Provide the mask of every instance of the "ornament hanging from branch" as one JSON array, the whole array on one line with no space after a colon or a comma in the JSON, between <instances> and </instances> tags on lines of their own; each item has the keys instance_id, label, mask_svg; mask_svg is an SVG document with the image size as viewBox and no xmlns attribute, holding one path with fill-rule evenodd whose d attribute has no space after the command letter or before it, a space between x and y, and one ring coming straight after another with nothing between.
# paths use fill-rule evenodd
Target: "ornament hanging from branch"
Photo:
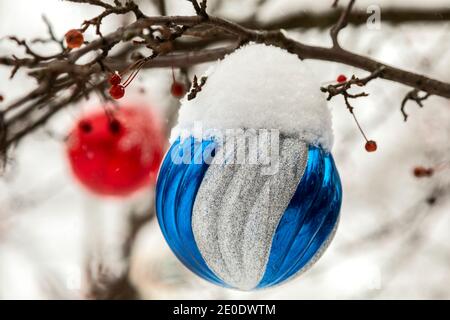
<instances>
[{"instance_id":1,"label":"ornament hanging from branch","mask_svg":"<svg viewBox=\"0 0 450 320\"><path fill-rule=\"evenodd\" d=\"M207 81L193 100L183 99L178 122L172 133L172 145L161 166L157 184L157 215L164 236L175 254L193 272L211 282L227 287L250 290L268 287L279 284L305 271L320 257L332 239L337 227L342 195L340 179L330 151L332 146L331 116L319 87L307 65L295 56L279 48L264 45L250 44L231 54L206 73Z\"/></svg>"},{"instance_id":2,"label":"ornament hanging from branch","mask_svg":"<svg viewBox=\"0 0 450 320\"><path fill-rule=\"evenodd\" d=\"M128 105L110 111L107 106L84 116L80 119L69 135L66 145L66 149L72 170L78 181L91 191L99 195L122 196L127 196L136 191L155 182L157 171L163 156L163 136L159 121L149 108L133 106Z\"/></svg>"}]
</instances>

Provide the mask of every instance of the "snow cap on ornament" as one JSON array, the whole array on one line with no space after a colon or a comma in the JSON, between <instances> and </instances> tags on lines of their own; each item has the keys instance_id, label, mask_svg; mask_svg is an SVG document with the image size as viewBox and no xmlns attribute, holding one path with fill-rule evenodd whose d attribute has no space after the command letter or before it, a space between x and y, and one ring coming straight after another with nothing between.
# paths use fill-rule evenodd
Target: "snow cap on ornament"
<instances>
[{"instance_id":1,"label":"snow cap on ornament","mask_svg":"<svg viewBox=\"0 0 450 320\"><path fill-rule=\"evenodd\" d=\"M163 162L158 176L156 205L159 223L169 245L180 260L196 274L213 283L243 290L250 290L268 287L284 282L305 271L320 257L332 239L337 227L342 196L340 179L331 154L332 140L331 117L318 83L309 67L297 57L280 48L258 44L250 44L230 54L207 72L207 80L195 99L182 101L178 124L172 132L172 145Z\"/></svg>"},{"instance_id":2,"label":"snow cap on ornament","mask_svg":"<svg viewBox=\"0 0 450 320\"><path fill-rule=\"evenodd\" d=\"M229 55L206 72L207 80L200 93L191 102L184 98L179 114L179 121L172 133L172 141L178 138L180 134L184 136L190 131L196 134L196 126L201 125L204 132L210 129L250 128L259 129L279 129L281 134L297 136L309 144L320 145L324 150L331 151L333 138L331 115L323 95L320 91L320 84L307 64L294 55L281 48L259 44L250 44Z\"/></svg>"}]
</instances>

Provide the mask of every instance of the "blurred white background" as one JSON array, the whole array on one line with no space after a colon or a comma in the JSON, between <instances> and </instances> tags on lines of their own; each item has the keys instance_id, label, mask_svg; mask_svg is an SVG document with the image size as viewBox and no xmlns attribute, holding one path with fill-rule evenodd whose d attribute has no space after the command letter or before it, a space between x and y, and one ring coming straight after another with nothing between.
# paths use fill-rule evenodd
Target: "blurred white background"
<instances>
[{"instance_id":1,"label":"blurred white background","mask_svg":"<svg viewBox=\"0 0 450 320\"><path fill-rule=\"evenodd\" d=\"M143 299L183 298L266 299L431 298L450 299L450 171L448 167L429 178L416 179L411 171L417 165L432 166L450 162L450 101L436 97L429 98L421 110L413 103L408 105L409 120L404 124L399 105L409 88L383 80L374 80L365 89L371 96L354 101L356 114L369 137L377 141L379 150L369 155L364 149L364 142L340 96L331 101L335 134L334 155L343 181L344 195L340 226L334 241L324 256L309 272L286 284L272 289L247 293L215 287L193 275L179 263L166 245L155 219L141 229L132 250L129 277ZM95 298L89 290L90 283L103 277L110 279L120 278L128 268L121 254L129 229L130 217L151 214L152 190L147 190L128 200L106 199L91 195L75 182L70 173L65 155L63 142L41 130L26 138L13 153L11 163L5 175L0 178L0 299L76 299ZM450 83L450 23L406 23L394 26L382 22L381 27L375 30L362 26L350 26L341 33L341 43L343 47L405 69L425 74ZM3 37L13 34L21 38L31 39L46 34L46 27L40 18L43 13L50 19L58 36L63 36L67 30L79 27L82 21L101 12L89 6L53 0L0 0L0 56L24 53ZM215 14L239 21L255 14L264 22L294 11L330 10L331 1L304 1L268 0L259 8L256 0L226 0L220 5L211 0L209 6L217 8ZM170 97L171 74L169 69L154 69L142 72L128 99L141 101L159 110L162 115L177 107L178 101ZM13 81L8 80L10 69L0 67L0 92L8 103L34 87L24 72L19 72ZM45 128L61 135L66 134L77 115L96 102L94 94L92 100L64 109ZM340 74L366 76L364 71L333 63L310 61L323 83L332 81ZM327 30L291 30L290 35L307 43L326 45L330 43ZM396 1L394 6L405 7L449 8L448 0L420 1ZM168 14L192 14L191 6L184 0L167 0ZM127 22L123 17L110 17L102 28L104 32ZM387 1L357 1L357 7L364 9L376 3L383 9L395 3ZM141 0L142 8L148 14L156 14L156 9L151 0ZM202 64L189 71L200 75L209 65ZM35 44L37 51L48 52L50 46ZM91 30L86 37L88 41L96 37ZM138 93L141 88L145 88L145 94ZM89 279L87 269L94 278Z\"/></svg>"}]
</instances>

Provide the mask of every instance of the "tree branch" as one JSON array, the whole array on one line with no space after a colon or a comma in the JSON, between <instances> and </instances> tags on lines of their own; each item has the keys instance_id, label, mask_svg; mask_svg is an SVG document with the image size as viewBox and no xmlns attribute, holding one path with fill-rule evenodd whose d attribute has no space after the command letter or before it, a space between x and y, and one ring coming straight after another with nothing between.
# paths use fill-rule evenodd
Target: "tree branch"
<instances>
[{"instance_id":1,"label":"tree branch","mask_svg":"<svg viewBox=\"0 0 450 320\"><path fill-rule=\"evenodd\" d=\"M426 93L422 96L419 96L419 90L415 89L406 94L401 104L401 112L404 118L405 123L408 119L408 115L405 110L407 101L411 100L416 102L418 106L422 108L423 106L422 101L426 100L430 95L430 93Z\"/></svg>"},{"instance_id":2,"label":"tree branch","mask_svg":"<svg viewBox=\"0 0 450 320\"><path fill-rule=\"evenodd\" d=\"M340 48L338 37L339 32L346 27L348 22L348 18L353 7L355 2L355 0L349 0L349 4L348 5L342 12L336 24L331 28L330 33L333 45L333 48ZM333 5L333 7L336 7L337 3L336 1Z\"/></svg>"},{"instance_id":3,"label":"tree branch","mask_svg":"<svg viewBox=\"0 0 450 320\"><path fill-rule=\"evenodd\" d=\"M339 18L341 13L337 10L312 11L310 12L302 10L302 11L290 13L268 21L259 21L254 18L239 21L240 24L251 29L258 29L271 30L284 29L286 30L304 28L315 28L324 29L332 27ZM444 23L450 21L450 7L425 8L413 7L388 7L382 9L382 23L386 24L395 25L407 23L423 22L430 23ZM365 10L355 8L348 17L347 24L357 26L366 25L369 15Z\"/></svg>"},{"instance_id":4,"label":"tree branch","mask_svg":"<svg viewBox=\"0 0 450 320\"><path fill-rule=\"evenodd\" d=\"M355 67L370 72L372 76L362 79L353 78L346 85L366 83L375 78L385 79L403 84L415 90L425 92L427 96L434 95L450 99L450 84L415 73L400 69L346 50L340 47L338 41L338 34L352 18L351 9L355 0L351 0L330 33L333 43L333 47L325 47L308 45L290 38L281 30L263 30L253 29L221 18L206 14L206 2L192 1L198 14L194 16L144 16L133 1L127 1L124 6L117 1L112 5L96 0L69 0L73 2L85 3L102 7L106 10L97 17L92 20L98 29L105 14L135 13L136 21L107 35L99 34L99 38L70 53L63 49L60 54L46 57L35 54L27 43L18 39L14 40L27 51L27 57L20 59L16 57L0 57L0 63L13 67L13 74L20 68L29 68L29 75L35 78L40 84L38 88L5 106L0 112L4 123L2 135L6 137L6 142L1 145L0 153L5 153L6 149L40 126L68 104L78 101L94 90L104 94L109 70L126 70L130 64L126 57L136 50L136 46L130 46L123 52L115 57L109 55L110 50L122 41L132 43L135 38L142 38L139 42L157 52L157 57L145 64L145 68L166 67L187 67L200 63L218 60L245 43L254 42L277 46L297 55L301 59L312 59L335 62ZM97 53L97 57L91 62L84 64L76 63L88 53ZM224 42L231 43L216 49L200 49L204 46ZM69 98L56 98L67 89L77 93ZM329 89L339 94L349 89L343 86ZM347 93L346 98L356 98ZM198 39L192 42L192 37ZM155 32L161 33L156 37Z\"/></svg>"},{"instance_id":5,"label":"tree branch","mask_svg":"<svg viewBox=\"0 0 450 320\"><path fill-rule=\"evenodd\" d=\"M384 67L381 67L375 71L368 76L364 78L359 78L353 75L350 80L341 83L328 85L327 87L321 87L322 92L328 93L328 97L327 100L331 100L335 96L339 95L343 95L351 98L356 98L361 97L369 95L363 92L359 94L353 95L347 92L354 84L360 87L365 86L368 82L381 76L381 75L385 69Z\"/></svg>"}]
</instances>

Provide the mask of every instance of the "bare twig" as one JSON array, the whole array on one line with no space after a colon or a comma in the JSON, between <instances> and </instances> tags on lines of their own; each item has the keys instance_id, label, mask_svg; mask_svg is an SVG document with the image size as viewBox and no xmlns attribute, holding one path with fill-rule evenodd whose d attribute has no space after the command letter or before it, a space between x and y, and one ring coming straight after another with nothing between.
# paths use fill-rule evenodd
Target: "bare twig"
<instances>
[{"instance_id":1,"label":"bare twig","mask_svg":"<svg viewBox=\"0 0 450 320\"><path fill-rule=\"evenodd\" d=\"M208 17L208 15L206 11L207 7L207 0L200 0L200 2L197 0L187 0L187 1L191 2L197 15L200 17L207 19Z\"/></svg>"},{"instance_id":2,"label":"bare twig","mask_svg":"<svg viewBox=\"0 0 450 320\"><path fill-rule=\"evenodd\" d=\"M332 95L345 93L345 101L367 95L363 93L353 95L347 92L348 86L365 84L373 78L386 79L400 83L427 94L450 98L450 84L415 73L393 67L367 57L350 52L340 47L337 41L338 34L351 18L350 11L354 1L350 1L331 33L336 45L331 48L307 45L288 37L280 30L260 30L248 28L221 18L206 14L206 1L191 1L197 13L195 16L145 16L133 1L107 3L99 0L68 0L74 2L90 4L104 8L104 12L84 24L86 28L93 25L100 29L101 20L107 15L134 12L136 21L109 34L103 35L99 31L99 38L71 52L61 49L61 53L47 57L35 53L27 43L19 39L13 39L20 46L25 48L27 56L23 58L11 57L0 57L0 63L11 66L13 75L20 68L29 69L29 75L39 82L38 88L5 106L1 111L7 131L6 145L3 143L0 153L5 153L7 148L17 143L26 135L39 127L68 104L78 101L93 91L104 92L109 70L125 70L131 65L128 56L136 50L135 46L129 46L117 56L110 56L110 50L121 42L132 42L136 38L140 38L139 42L156 52L157 57L146 63L144 68L163 67L188 67L199 63L217 60L236 49L241 44L251 42L263 43L280 47L296 55L302 59L315 59L336 62L368 71L372 74L366 79L354 79L340 87L328 87L328 93ZM92 53L98 54L91 62L84 64L77 63L81 58ZM206 45L216 44L224 41L230 44L217 49L203 49ZM178 41L187 34L199 38L194 41ZM60 97L68 90L77 93L69 99Z\"/></svg>"},{"instance_id":3,"label":"bare twig","mask_svg":"<svg viewBox=\"0 0 450 320\"><path fill-rule=\"evenodd\" d=\"M65 0L71 2L84 3L101 7L105 9L102 13L93 19L87 20L83 23L82 31L86 31L90 26L96 26L96 34L102 37L100 29L103 19L113 14L119 15L126 14L130 12L134 13L137 19L144 17L144 15L137 5L131 0L127 0L124 5L119 1L114 1L114 6L99 0Z\"/></svg>"},{"instance_id":4,"label":"bare twig","mask_svg":"<svg viewBox=\"0 0 450 320\"><path fill-rule=\"evenodd\" d=\"M199 84L197 76L194 76L194 77L191 90L187 97L189 101L194 99L197 97L198 93L202 91L203 86L206 84L207 78L208 77L202 77Z\"/></svg>"},{"instance_id":5,"label":"bare twig","mask_svg":"<svg viewBox=\"0 0 450 320\"><path fill-rule=\"evenodd\" d=\"M53 27L49 19L44 15L43 14L42 18L47 27L49 38L47 39L43 39L39 38L35 39L32 40L32 43L47 43L51 42L56 43L60 47L61 51L65 51L65 48L63 39L58 39L56 36L54 32Z\"/></svg>"},{"instance_id":6,"label":"bare twig","mask_svg":"<svg viewBox=\"0 0 450 320\"><path fill-rule=\"evenodd\" d=\"M415 89L406 94L401 104L401 112L403 116L405 122L407 121L408 117L408 115L405 110L407 101L410 100L415 101L419 107L423 108L423 104L422 101L426 100L430 95L430 93L426 93L422 96L419 96L419 90Z\"/></svg>"},{"instance_id":7,"label":"bare twig","mask_svg":"<svg viewBox=\"0 0 450 320\"><path fill-rule=\"evenodd\" d=\"M338 40L338 35L341 30L347 26L348 18L355 2L355 0L349 0L349 4L348 5L342 12L337 22L330 31L330 35L332 40L333 46L333 48L340 48L340 46ZM337 6L338 1L333 2L333 7Z\"/></svg>"}]
</instances>

